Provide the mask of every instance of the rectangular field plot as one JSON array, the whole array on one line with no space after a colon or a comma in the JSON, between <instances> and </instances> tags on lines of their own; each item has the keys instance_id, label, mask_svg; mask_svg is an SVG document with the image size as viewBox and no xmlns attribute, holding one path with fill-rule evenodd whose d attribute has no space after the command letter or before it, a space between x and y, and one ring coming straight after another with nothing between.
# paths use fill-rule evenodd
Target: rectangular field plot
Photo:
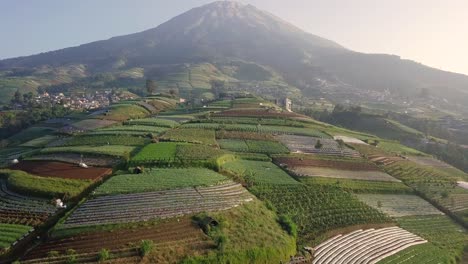
<instances>
[{"instance_id":1,"label":"rectangular field plot","mask_svg":"<svg viewBox=\"0 0 468 264\"><path fill-rule=\"evenodd\" d=\"M342 170L338 170L329 168L311 167L294 167L289 169L297 175L304 177L316 177L337 178L362 180L373 181L397 182L401 182L399 180L383 172L375 171L360 171Z\"/></svg>"},{"instance_id":2,"label":"rectangular field plot","mask_svg":"<svg viewBox=\"0 0 468 264\"><path fill-rule=\"evenodd\" d=\"M363 141L359 139L347 136L342 136L336 135L338 136L334 136L334 139L337 140L341 140L345 143L356 144L369 145Z\"/></svg>"},{"instance_id":3,"label":"rectangular field plot","mask_svg":"<svg viewBox=\"0 0 468 264\"><path fill-rule=\"evenodd\" d=\"M457 184L458 182L458 186L464 189L468 190L468 182L458 181Z\"/></svg>"},{"instance_id":4,"label":"rectangular field plot","mask_svg":"<svg viewBox=\"0 0 468 264\"><path fill-rule=\"evenodd\" d=\"M221 148L237 152L262 153L265 154L280 154L289 152L285 146L280 143L272 141L249 140L229 139L222 139L217 141Z\"/></svg>"},{"instance_id":5,"label":"rectangular field plot","mask_svg":"<svg viewBox=\"0 0 468 264\"><path fill-rule=\"evenodd\" d=\"M84 135L82 136L75 136L67 139L62 142L59 146L81 146L88 145L92 146L113 145L138 146L144 145L149 142L150 138L132 136L130 135Z\"/></svg>"},{"instance_id":6,"label":"rectangular field plot","mask_svg":"<svg viewBox=\"0 0 468 264\"><path fill-rule=\"evenodd\" d=\"M66 163L62 162L46 161L21 161L21 162L12 166L11 168L16 170L20 170L36 175L48 177L52 177L72 179L88 179L95 180L110 174L112 173L112 168L100 168L96 167L84 168L80 167L76 164Z\"/></svg>"},{"instance_id":7,"label":"rectangular field plot","mask_svg":"<svg viewBox=\"0 0 468 264\"><path fill-rule=\"evenodd\" d=\"M158 252L152 252L152 256L157 255L161 255L158 263L171 263L181 257L175 252L182 252L195 255L200 254L204 254L209 249L215 246L213 241L207 236L202 231L199 227L195 225L189 217L185 217L177 220L167 221L142 227L134 228L126 228L108 231L97 231L90 233L76 235L64 238L52 238L36 247L31 251L22 259L22 263L28 261L32 261L45 263L49 262L48 255L50 251L58 251L63 256L56 258L66 264L68 257L64 252L68 249L75 249L78 256L77 259L83 259L83 262L94 262L98 260L97 256L103 247L113 252L117 251L126 255L134 256L138 256L138 248L142 240L150 240L154 242L154 247L158 249ZM138 257L139 262L142 260ZM121 263L129 263L127 262L118 262Z\"/></svg>"},{"instance_id":8,"label":"rectangular field plot","mask_svg":"<svg viewBox=\"0 0 468 264\"><path fill-rule=\"evenodd\" d=\"M133 163L146 163L156 161L169 161L174 160L176 153L176 148L179 143L167 142L161 142L159 143L150 144L146 146L131 159Z\"/></svg>"},{"instance_id":9,"label":"rectangular field plot","mask_svg":"<svg viewBox=\"0 0 468 264\"><path fill-rule=\"evenodd\" d=\"M153 126L162 127L173 128L180 125L179 124L179 123L175 121L165 119L155 118L145 118L143 119L139 119L127 121L124 123L127 125L136 125Z\"/></svg>"},{"instance_id":10,"label":"rectangular field plot","mask_svg":"<svg viewBox=\"0 0 468 264\"><path fill-rule=\"evenodd\" d=\"M181 126L184 128L193 128L211 130L218 130L223 129L227 131L233 131L252 132L256 133L279 134L290 134L306 136L322 138L330 138L330 136L321 131L311 128L280 126L264 125L260 126L249 124L229 124L207 123L189 123Z\"/></svg>"},{"instance_id":11,"label":"rectangular field plot","mask_svg":"<svg viewBox=\"0 0 468 264\"><path fill-rule=\"evenodd\" d=\"M202 168L178 168L174 169L145 169L144 174L124 174L114 176L96 189L95 195L102 195L146 192L162 190L166 190L180 188L207 186L212 186L222 184L228 181L228 178L222 175L210 170Z\"/></svg>"},{"instance_id":12,"label":"rectangular field plot","mask_svg":"<svg viewBox=\"0 0 468 264\"><path fill-rule=\"evenodd\" d=\"M344 179L343 178L339 179L319 177L301 177L299 180L304 183L309 184L314 184L335 186L347 191L354 193L386 193L390 194L397 193L413 193L413 189L400 182L371 181L364 180Z\"/></svg>"},{"instance_id":13,"label":"rectangular field plot","mask_svg":"<svg viewBox=\"0 0 468 264\"><path fill-rule=\"evenodd\" d=\"M426 243L426 240L399 227L387 227L389 228L358 230L354 231L348 234L336 236L315 247L313 264L328 263L370 263L374 264L398 252L410 247Z\"/></svg>"},{"instance_id":14,"label":"rectangular field plot","mask_svg":"<svg viewBox=\"0 0 468 264\"><path fill-rule=\"evenodd\" d=\"M138 125L127 125L125 126L114 126L109 128L105 128L90 132L90 134L95 135L125 135L144 136L149 134L158 135L164 132L170 128L152 126Z\"/></svg>"},{"instance_id":15,"label":"rectangular field plot","mask_svg":"<svg viewBox=\"0 0 468 264\"><path fill-rule=\"evenodd\" d=\"M319 139L311 137L302 136L286 135L283 135L276 137L284 144L293 152L299 153L316 154L328 155L339 156L343 156L358 157L361 155L356 151L352 150L348 148L344 145L341 145L336 141L332 139ZM318 143L320 140L320 144Z\"/></svg>"},{"instance_id":16,"label":"rectangular field plot","mask_svg":"<svg viewBox=\"0 0 468 264\"><path fill-rule=\"evenodd\" d=\"M420 165L432 167L443 168L453 168L452 166L446 163L431 157L410 156L409 156L408 159Z\"/></svg>"},{"instance_id":17,"label":"rectangular field plot","mask_svg":"<svg viewBox=\"0 0 468 264\"><path fill-rule=\"evenodd\" d=\"M129 155L136 147L131 146L109 145L100 146L99 147L93 146L79 146L57 147L44 148L39 152L42 154L68 153L84 154L99 155L104 155L116 157L125 157Z\"/></svg>"},{"instance_id":18,"label":"rectangular field plot","mask_svg":"<svg viewBox=\"0 0 468 264\"><path fill-rule=\"evenodd\" d=\"M32 227L23 225L8 224L4 224L0 223L0 251L7 248L11 246L11 244L20 239L24 236L28 234L32 229Z\"/></svg>"},{"instance_id":19,"label":"rectangular field plot","mask_svg":"<svg viewBox=\"0 0 468 264\"><path fill-rule=\"evenodd\" d=\"M264 183L273 184L300 184L289 175L277 166L270 162L259 161L243 160L239 160L225 163L222 167L223 170L227 171L236 175L240 177L245 181L250 184L260 184Z\"/></svg>"},{"instance_id":20,"label":"rectangular field plot","mask_svg":"<svg viewBox=\"0 0 468 264\"><path fill-rule=\"evenodd\" d=\"M155 219L162 219L208 211L218 211L232 208L253 200L253 196L245 189L241 185L233 183L229 183L210 187L202 187L170 190L164 191L129 194L122 194L107 196L102 196L89 200L83 204L75 211L71 215L61 227L68 228L93 225L114 224L118 223L139 222Z\"/></svg>"},{"instance_id":21,"label":"rectangular field plot","mask_svg":"<svg viewBox=\"0 0 468 264\"><path fill-rule=\"evenodd\" d=\"M166 132L160 139L167 141L184 142L211 145L217 146L217 143L215 139L215 131L212 131L200 129L174 129Z\"/></svg>"},{"instance_id":22,"label":"rectangular field plot","mask_svg":"<svg viewBox=\"0 0 468 264\"><path fill-rule=\"evenodd\" d=\"M415 195L407 195L401 194L397 195L387 194L357 194L358 199L374 208L378 209L384 212L393 217L397 217L419 215L443 215L443 213L431 205L430 203Z\"/></svg>"},{"instance_id":23,"label":"rectangular field plot","mask_svg":"<svg viewBox=\"0 0 468 264\"><path fill-rule=\"evenodd\" d=\"M106 120L92 119L85 119L72 124L71 124L69 129L66 128L68 127L63 128L66 130L72 130L85 131L94 130L100 128L107 127L118 123L115 121Z\"/></svg>"}]
</instances>

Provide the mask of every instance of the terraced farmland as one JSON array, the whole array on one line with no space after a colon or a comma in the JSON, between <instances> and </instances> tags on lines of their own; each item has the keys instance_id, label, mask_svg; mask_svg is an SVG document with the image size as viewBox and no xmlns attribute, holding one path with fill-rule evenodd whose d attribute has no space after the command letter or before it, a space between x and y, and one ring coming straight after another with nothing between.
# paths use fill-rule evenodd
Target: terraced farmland
<instances>
[{"instance_id":1,"label":"terraced farmland","mask_svg":"<svg viewBox=\"0 0 468 264\"><path fill-rule=\"evenodd\" d=\"M468 240L468 236L465 229L454 222L448 216L442 215L432 215L430 216L410 216L398 218L397 221L401 227L422 237L427 240L433 245L439 249L440 253L446 260L455 259L461 259L463 254L465 245Z\"/></svg>"},{"instance_id":2,"label":"terraced farmland","mask_svg":"<svg viewBox=\"0 0 468 264\"><path fill-rule=\"evenodd\" d=\"M56 258L66 263L68 256L66 253L66 249L74 249L80 260L85 261L97 261L99 251L104 248L109 250L118 256L119 254L136 257L138 262L142 259L138 256L138 248L142 240L148 240L153 241L154 245L158 250L147 257L154 263L167 263L175 261L179 261L186 255L194 255L207 253L206 251L215 247L214 242L202 232L200 228L193 224L189 217L178 218L178 221L168 221L143 227L122 229L81 234L63 238L53 238L35 248L24 257L21 263L38 263L42 261L48 261L48 256L50 251L56 251L62 256Z\"/></svg>"},{"instance_id":3,"label":"terraced farmland","mask_svg":"<svg viewBox=\"0 0 468 264\"><path fill-rule=\"evenodd\" d=\"M175 121L165 119L155 118L145 118L141 119L131 120L125 122L124 124L127 125L136 125L151 126L162 127L173 128L179 126L179 123Z\"/></svg>"},{"instance_id":4,"label":"terraced farmland","mask_svg":"<svg viewBox=\"0 0 468 264\"><path fill-rule=\"evenodd\" d=\"M327 168L311 167L294 167L292 168L287 168L291 171L296 175L303 177L320 177L342 179L351 179L360 180L375 181L396 182L400 182L400 181L389 175L383 172L375 171L361 171L339 170L331 169Z\"/></svg>"},{"instance_id":5,"label":"terraced farmland","mask_svg":"<svg viewBox=\"0 0 468 264\"><path fill-rule=\"evenodd\" d=\"M315 177L300 177L299 180L306 184L314 184L334 186L353 193L383 193L387 194L406 193L414 193L413 189L400 182L378 181L347 179L340 178L340 179L333 178Z\"/></svg>"},{"instance_id":6,"label":"terraced farmland","mask_svg":"<svg viewBox=\"0 0 468 264\"><path fill-rule=\"evenodd\" d=\"M91 135L123 135L142 136L146 136L150 134L154 135L158 135L168 130L170 128L162 127L151 126L139 125L127 125L125 126L115 126L107 128L100 129L89 133Z\"/></svg>"},{"instance_id":7,"label":"terraced farmland","mask_svg":"<svg viewBox=\"0 0 468 264\"><path fill-rule=\"evenodd\" d=\"M269 154L281 154L290 152L285 146L280 143L271 141L247 140L226 139L222 139L217 141L222 149L226 149L231 151L240 152L258 153Z\"/></svg>"},{"instance_id":8,"label":"terraced farmland","mask_svg":"<svg viewBox=\"0 0 468 264\"><path fill-rule=\"evenodd\" d=\"M109 145L104 146L79 146L59 147L55 147L45 148L40 151L40 154L45 154L68 153L73 153L87 155L85 154L94 155L105 155L114 157L123 158L128 157L131 152L136 148L132 146Z\"/></svg>"},{"instance_id":9,"label":"terraced farmland","mask_svg":"<svg viewBox=\"0 0 468 264\"><path fill-rule=\"evenodd\" d=\"M5 249L9 248L12 244L26 235L33 229L31 226L12 224L1 224L0 222L0 252Z\"/></svg>"},{"instance_id":10,"label":"terraced farmland","mask_svg":"<svg viewBox=\"0 0 468 264\"><path fill-rule=\"evenodd\" d=\"M8 189L6 183L3 179L0 179L0 221L3 223L20 224L34 226L38 225L57 210L50 204L48 200L24 196L14 192Z\"/></svg>"},{"instance_id":11,"label":"terraced farmland","mask_svg":"<svg viewBox=\"0 0 468 264\"><path fill-rule=\"evenodd\" d=\"M344 263L348 264L363 263L370 263L374 264L407 248L428 242L424 239L401 228L397 227L387 227L389 228L358 230L345 235L339 235L332 238L314 248L314 264L325 263Z\"/></svg>"},{"instance_id":12,"label":"terraced farmland","mask_svg":"<svg viewBox=\"0 0 468 264\"><path fill-rule=\"evenodd\" d=\"M292 155L278 155L274 157L275 163L276 163L282 166L293 167L310 167L331 168L339 170L360 171L381 171L378 167L373 164L361 159L338 159L334 158L324 157L305 155L296 156Z\"/></svg>"},{"instance_id":13,"label":"terraced farmland","mask_svg":"<svg viewBox=\"0 0 468 264\"><path fill-rule=\"evenodd\" d=\"M361 202L350 194L342 190L335 187L325 186L321 185L309 186L299 184L289 185L255 185L248 189L260 199L271 203L276 209L278 213L289 216L297 226L298 230L298 245L310 245L316 243L319 235L334 229L349 226L361 224L367 224L386 223L390 221L385 215Z\"/></svg>"},{"instance_id":14,"label":"terraced farmland","mask_svg":"<svg viewBox=\"0 0 468 264\"><path fill-rule=\"evenodd\" d=\"M59 146L85 146L89 145L93 146L112 145L137 146L144 145L149 142L149 138L131 136L129 135L85 135L79 136L72 137L63 141L63 143Z\"/></svg>"},{"instance_id":15,"label":"terraced farmland","mask_svg":"<svg viewBox=\"0 0 468 264\"><path fill-rule=\"evenodd\" d=\"M429 203L418 196L414 195L408 195L400 194L396 195L388 194L358 194L357 196L360 200L369 205L388 214L393 217L409 216L414 215L442 215L443 213L438 210Z\"/></svg>"},{"instance_id":16,"label":"terraced farmland","mask_svg":"<svg viewBox=\"0 0 468 264\"><path fill-rule=\"evenodd\" d=\"M215 131L210 131L199 129L174 129L166 132L161 138L162 140L167 141L194 143L210 145L217 146L217 143L215 139Z\"/></svg>"},{"instance_id":17,"label":"terraced farmland","mask_svg":"<svg viewBox=\"0 0 468 264\"><path fill-rule=\"evenodd\" d=\"M108 195L130 193L136 193L183 188L192 187L205 187L219 185L228 182L228 178L222 175L210 170L202 168L185 168L163 169L153 168L155 169L145 169L144 174L128 174L116 175L97 188L94 195Z\"/></svg>"},{"instance_id":18,"label":"terraced farmland","mask_svg":"<svg viewBox=\"0 0 468 264\"><path fill-rule=\"evenodd\" d=\"M108 168L99 168L95 167L91 168L84 168L80 167L76 164L66 163L62 162L46 161L23 161L10 167L13 169L25 171L31 174L42 176L51 177L63 178L68 179L85 179L96 180L101 178L112 173L112 169Z\"/></svg>"},{"instance_id":19,"label":"terraced farmland","mask_svg":"<svg viewBox=\"0 0 468 264\"><path fill-rule=\"evenodd\" d=\"M290 152L313 154L329 155L336 156L340 156L359 157L360 155L358 152L348 148L344 145L342 146L336 141L332 139L319 139L311 137L300 136L292 135L281 135L276 137L292 151ZM320 147L316 146L320 140Z\"/></svg>"},{"instance_id":20,"label":"terraced farmland","mask_svg":"<svg viewBox=\"0 0 468 264\"><path fill-rule=\"evenodd\" d=\"M330 138L330 136L316 129L312 128L290 127L282 126L278 126L264 125L260 126L248 124L228 124L206 123L188 123L181 126L183 128L193 128L211 130L217 130L236 131L257 133L278 134L289 134L306 136L322 138Z\"/></svg>"},{"instance_id":21,"label":"terraced farmland","mask_svg":"<svg viewBox=\"0 0 468 264\"><path fill-rule=\"evenodd\" d=\"M150 144L146 146L131 159L132 164L147 163L151 163L161 161L167 161L169 162L174 160L176 156L176 148L179 143L167 142L161 142L159 143Z\"/></svg>"},{"instance_id":22,"label":"terraced farmland","mask_svg":"<svg viewBox=\"0 0 468 264\"><path fill-rule=\"evenodd\" d=\"M250 185L263 184L300 184L286 173L275 165L270 162L259 161L243 160L235 160L237 161L226 162L222 167L223 171L226 171L239 177L243 181Z\"/></svg>"},{"instance_id":23,"label":"terraced farmland","mask_svg":"<svg viewBox=\"0 0 468 264\"><path fill-rule=\"evenodd\" d=\"M241 185L233 183L229 183L210 187L206 187L178 189L163 191L106 196L102 196L88 200L75 211L71 215L62 226L62 228L68 228L84 226L147 221L153 219L161 219L207 211L214 211L225 210L239 205L245 202L252 201L253 196L248 193Z\"/></svg>"}]
</instances>

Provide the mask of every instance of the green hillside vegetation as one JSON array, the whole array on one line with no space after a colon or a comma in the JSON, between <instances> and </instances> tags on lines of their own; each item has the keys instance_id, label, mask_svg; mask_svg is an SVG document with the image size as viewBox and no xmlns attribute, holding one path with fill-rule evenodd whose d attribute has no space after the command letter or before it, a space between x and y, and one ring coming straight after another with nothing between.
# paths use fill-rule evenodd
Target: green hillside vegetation
<instances>
[{"instance_id":1,"label":"green hillside vegetation","mask_svg":"<svg viewBox=\"0 0 468 264\"><path fill-rule=\"evenodd\" d=\"M296 247L293 237L285 232L277 221L278 217L275 213L269 210L261 202L255 201L225 212L211 213L207 215L220 222L218 227L209 229L208 235L218 242L216 250L206 256L190 257L183 261L184 264L207 263L230 263L234 264L249 263L278 263L286 260L296 252ZM203 215L199 215L197 219L205 217Z\"/></svg>"},{"instance_id":2,"label":"green hillside vegetation","mask_svg":"<svg viewBox=\"0 0 468 264\"><path fill-rule=\"evenodd\" d=\"M94 195L107 195L127 193L137 193L164 190L203 186L211 186L223 183L228 180L226 177L208 169L200 168L181 168L169 169L147 168L143 174L128 174L116 175L97 188Z\"/></svg>"}]
</instances>

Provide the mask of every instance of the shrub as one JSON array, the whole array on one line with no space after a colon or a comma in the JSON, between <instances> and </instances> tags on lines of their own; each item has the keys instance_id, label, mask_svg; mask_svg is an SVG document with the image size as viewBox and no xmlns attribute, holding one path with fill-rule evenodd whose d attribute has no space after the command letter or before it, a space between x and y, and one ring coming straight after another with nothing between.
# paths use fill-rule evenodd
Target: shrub
<instances>
[{"instance_id":1,"label":"shrub","mask_svg":"<svg viewBox=\"0 0 468 264\"><path fill-rule=\"evenodd\" d=\"M98 259L100 262L108 260L111 258L111 254L109 250L107 249L101 249L101 250L98 254Z\"/></svg>"},{"instance_id":2,"label":"shrub","mask_svg":"<svg viewBox=\"0 0 468 264\"><path fill-rule=\"evenodd\" d=\"M139 253L141 257L143 257L147 255L153 250L154 246L154 242L150 240L142 240L140 244Z\"/></svg>"},{"instance_id":3,"label":"shrub","mask_svg":"<svg viewBox=\"0 0 468 264\"><path fill-rule=\"evenodd\" d=\"M297 226L292 220L289 216L285 215L280 215L279 219L278 220L279 223L282 227L287 233L295 238L297 238Z\"/></svg>"},{"instance_id":4,"label":"shrub","mask_svg":"<svg viewBox=\"0 0 468 264\"><path fill-rule=\"evenodd\" d=\"M51 252L50 250L47 254L48 257L50 258L59 257L60 255L61 254L57 251L53 250Z\"/></svg>"}]
</instances>

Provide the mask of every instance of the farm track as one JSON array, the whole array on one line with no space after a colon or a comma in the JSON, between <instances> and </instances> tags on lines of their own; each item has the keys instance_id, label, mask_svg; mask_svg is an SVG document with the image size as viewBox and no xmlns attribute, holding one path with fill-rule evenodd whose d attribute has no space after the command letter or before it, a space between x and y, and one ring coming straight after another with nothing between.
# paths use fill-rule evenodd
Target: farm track
<instances>
[{"instance_id":1,"label":"farm track","mask_svg":"<svg viewBox=\"0 0 468 264\"><path fill-rule=\"evenodd\" d=\"M108 175L112 173L112 168L99 168L95 167L87 168L82 168L74 164L61 162L47 161L23 161L20 163L12 166L11 169L15 169L25 171L31 174L42 176L63 178L70 179L88 179L95 180L103 177Z\"/></svg>"}]
</instances>

